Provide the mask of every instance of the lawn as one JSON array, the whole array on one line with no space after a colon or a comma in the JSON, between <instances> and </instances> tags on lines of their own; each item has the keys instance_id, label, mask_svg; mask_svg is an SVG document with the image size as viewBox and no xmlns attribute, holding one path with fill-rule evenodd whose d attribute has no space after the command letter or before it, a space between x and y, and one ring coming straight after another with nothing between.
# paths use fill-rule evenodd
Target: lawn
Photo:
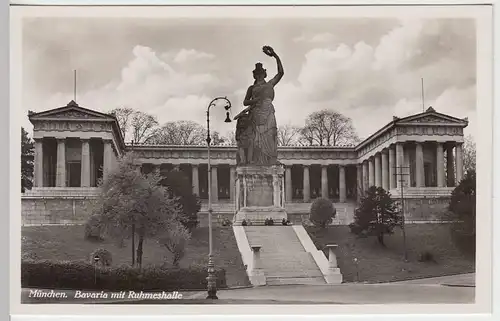
<instances>
[{"instance_id":1,"label":"lawn","mask_svg":"<svg viewBox=\"0 0 500 321\"><path fill-rule=\"evenodd\" d=\"M345 282L384 282L467 273L475 272L475 264L473 258L467 258L458 251L453 244L447 224L407 224L406 231L408 262L404 262L404 244L401 229L396 229L394 234L385 237L386 248L379 245L375 237L359 238L355 235L350 233L348 226L331 226L324 230L314 227L305 227L317 248L322 248L327 244L338 244L337 261ZM419 254L426 251L431 252L436 262L419 262ZM358 258L357 268L353 259Z\"/></svg>"},{"instance_id":2,"label":"lawn","mask_svg":"<svg viewBox=\"0 0 500 321\"><path fill-rule=\"evenodd\" d=\"M22 254L30 255L38 259L65 260L89 260L91 252L98 248L103 248L108 250L112 253L113 265L131 264L131 242L127 241L126 247L119 247L116 242L107 239L100 242L92 242L84 240L84 226L80 225L72 226L50 226L22 227ZM250 285L237 245L232 228L213 228L213 240L214 258L216 267L223 267L226 271L226 282L229 287ZM191 239L187 247L185 256L180 263L181 267L201 264L206 266L208 258L208 228L202 227L193 230ZM152 240L146 240L144 244L143 265L151 264L160 265L166 261L171 262L170 253L163 247Z\"/></svg>"}]
</instances>

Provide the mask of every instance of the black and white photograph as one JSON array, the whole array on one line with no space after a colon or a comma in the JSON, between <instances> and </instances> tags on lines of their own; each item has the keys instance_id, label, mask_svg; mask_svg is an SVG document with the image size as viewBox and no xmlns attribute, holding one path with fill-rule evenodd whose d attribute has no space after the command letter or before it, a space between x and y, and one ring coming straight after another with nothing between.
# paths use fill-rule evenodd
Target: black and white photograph
<instances>
[{"instance_id":1,"label":"black and white photograph","mask_svg":"<svg viewBox=\"0 0 500 321\"><path fill-rule=\"evenodd\" d=\"M66 307L68 312L113 305L120 314L172 307L217 305L220 311L255 313L297 310L307 314L329 306L351 314L367 305L385 307L409 305L403 313L420 313L427 304L455 313L491 308L491 295L492 75L492 7L478 5L466 7L273 6L135 7L12 7L11 54L12 132L21 133L12 143L21 154L11 187L17 195L10 210L13 259L12 300L23 314L50 307Z\"/></svg>"}]
</instances>

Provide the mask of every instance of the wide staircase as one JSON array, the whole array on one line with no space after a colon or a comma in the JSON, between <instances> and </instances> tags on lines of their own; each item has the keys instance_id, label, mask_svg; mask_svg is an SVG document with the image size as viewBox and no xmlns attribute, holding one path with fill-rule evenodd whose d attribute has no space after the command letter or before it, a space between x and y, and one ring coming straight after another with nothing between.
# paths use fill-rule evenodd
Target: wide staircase
<instances>
[{"instance_id":1,"label":"wide staircase","mask_svg":"<svg viewBox=\"0 0 500 321\"><path fill-rule=\"evenodd\" d=\"M302 284L324 284L326 283L322 273L316 263L311 254L305 251L295 232L291 226L281 226L245 226L244 229L250 246L257 245L261 246L260 257L261 267L265 273L267 285Z\"/></svg>"}]
</instances>

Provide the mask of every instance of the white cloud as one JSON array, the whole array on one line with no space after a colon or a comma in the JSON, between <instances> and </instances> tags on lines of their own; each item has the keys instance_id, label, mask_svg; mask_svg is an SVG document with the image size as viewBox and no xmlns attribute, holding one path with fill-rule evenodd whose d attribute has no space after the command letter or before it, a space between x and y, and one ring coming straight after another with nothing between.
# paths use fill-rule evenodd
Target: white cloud
<instances>
[{"instance_id":1,"label":"white cloud","mask_svg":"<svg viewBox=\"0 0 500 321\"><path fill-rule=\"evenodd\" d=\"M324 108L334 109L352 118L360 136L365 138L392 120L392 116L402 117L422 112L421 77L425 78L426 106L433 105L438 111L460 118L469 116L470 124L468 132L473 132L472 123L475 123L475 66L461 55L447 55L442 52L432 52L432 47L426 47L429 43L433 44L437 35L444 39L448 39L450 33L455 34L457 24L446 25L417 21L403 21L401 25L382 37L379 43L373 47L361 41L351 47L343 43L334 48L317 47L307 52L296 83L292 82L278 85L276 103L278 118L286 122L301 123L309 113ZM459 51L470 43L446 40L438 40L447 46L454 45L446 50L453 52ZM294 109L294 114L285 112ZM422 59L427 55L433 59ZM286 116L278 116L283 112Z\"/></svg>"},{"instance_id":2,"label":"white cloud","mask_svg":"<svg viewBox=\"0 0 500 321\"><path fill-rule=\"evenodd\" d=\"M194 60L213 59L216 57L212 54L202 52L192 49L182 49L175 55L174 62L177 63L184 63L191 62Z\"/></svg>"},{"instance_id":3,"label":"white cloud","mask_svg":"<svg viewBox=\"0 0 500 321\"><path fill-rule=\"evenodd\" d=\"M419 20L413 21L406 21L399 27L393 30L381 38L380 42L375 51L374 58L374 68L377 69L389 69L387 70L397 69L403 62L412 58L417 52L415 46L415 44L421 34L423 26L423 22Z\"/></svg>"},{"instance_id":4,"label":"white cloud","mask_svg":"<svg viewBox=\"0 0 500 321\"><path fill-rule=\"evenodd\" d=\"M464 33L464 23L459 22L448 24L437 21L405 21L382 37L378 43L371 41L364 42L362 33L357 43L351 40L342 42L341 35L333 35L327 28L324 32L308 33L306 29L301 36L286 40L281 32L277 34L284 47L287 41L299 52L307 52L302 56L283 53L283 59L287 73L276 89L275 107L278 124L302 125L308 114L324 108L334 109L352 118L361 137L366 137L392 120L393 115L402 117L422 111L420 79L425 78L426 106L432 105L437 111L461 118L469 117L470 127L467 131L473 132L475 120L475 84L474 45L475 39ZM184 119L191 119L205 125L205 109L212 96L227 93L233 105L232 117L243 108L241 104L246 91L242 86L242 80L233 81L242 70L248 70L248 60L255 61L245 48L241 55L235 54L219 65L215 55L216 49L205 44L203 50L185 48L175 51L160 52L145 46L134 46L131 58L114 80L105 85L78 95L78 103L85 107L104 111L124 106L155 114L161 122ZM64 105L73 98L71 93L57 93L50 95L25 95L25 109L42 110ZM223 108L214 108L212 114L212 126L221 132L227 132L227 126L235 127L222 122L226 114ZM290 64L298 67L290 73Z\"/></svg>"},{"instance_id":5,"label":"white cloud","mask_svg":"<svg viewBox=\"0 0 500 321\"><path fill-rule=\"evenodd\" d=\"M136 46L133 50L133 57L122 70L119 78L100 88L83 93L79 95L77 101L80 105L99 110L108 111L114 108L124 106L147 112L154 110L163 110L159 107L167 107L172 106L171 99L186 99L189 103L193 102L192 98L219 86L220 82L215 75L201 70L195 73L186 73L180 68L174 68L171 61L166 60L168 54L158 54L148 47ZM70 94L56 93L45 102L44 109L48 109L63 105L73 98ZM192 55L190 50L179 50L182 59L196 59L196 56ZM190 114L180 113L184 117Z\"/></svg>"},{"instance_id":6,"label":"white cloud","mask_svg":"<svg viewBox=\"0 0 500 321\"><path fill-rule=\"evenodd\" d=\"M334 42L337 38L334 34L328 32L324 32L322 33L314 34L308 36L304 34L293 39L294 42L298 43L302 42L309 43L314 43L318 44L323 43L330 43Z\"/></svg>"}]
</instances>

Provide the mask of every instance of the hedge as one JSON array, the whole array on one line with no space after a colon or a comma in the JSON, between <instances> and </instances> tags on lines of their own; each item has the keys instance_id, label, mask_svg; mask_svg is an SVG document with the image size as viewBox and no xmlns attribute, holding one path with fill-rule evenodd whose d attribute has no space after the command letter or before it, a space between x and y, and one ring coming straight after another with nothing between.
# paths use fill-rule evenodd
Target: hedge
<instances>
[{"instance_id":1,"label":"hedge","mask_svg":"<svg viewBox=\"0 0 500 321\"><path fill-rule=\"evenodd\" d=\"M50 288L84 290L98 290L117 291L132 290L155 291L196 290L206 289L207 285L207 269L203 266L196 266L188 268L165 268L153 266L145 267L141 270L129 266L111 267L95 267L89 263L77 261L57 262L48 260L38 261L24 260L21 265L21 282L23 288ZM217 269L217 288L226 288L225 269Z\"/></svg>"}]
</instances>

